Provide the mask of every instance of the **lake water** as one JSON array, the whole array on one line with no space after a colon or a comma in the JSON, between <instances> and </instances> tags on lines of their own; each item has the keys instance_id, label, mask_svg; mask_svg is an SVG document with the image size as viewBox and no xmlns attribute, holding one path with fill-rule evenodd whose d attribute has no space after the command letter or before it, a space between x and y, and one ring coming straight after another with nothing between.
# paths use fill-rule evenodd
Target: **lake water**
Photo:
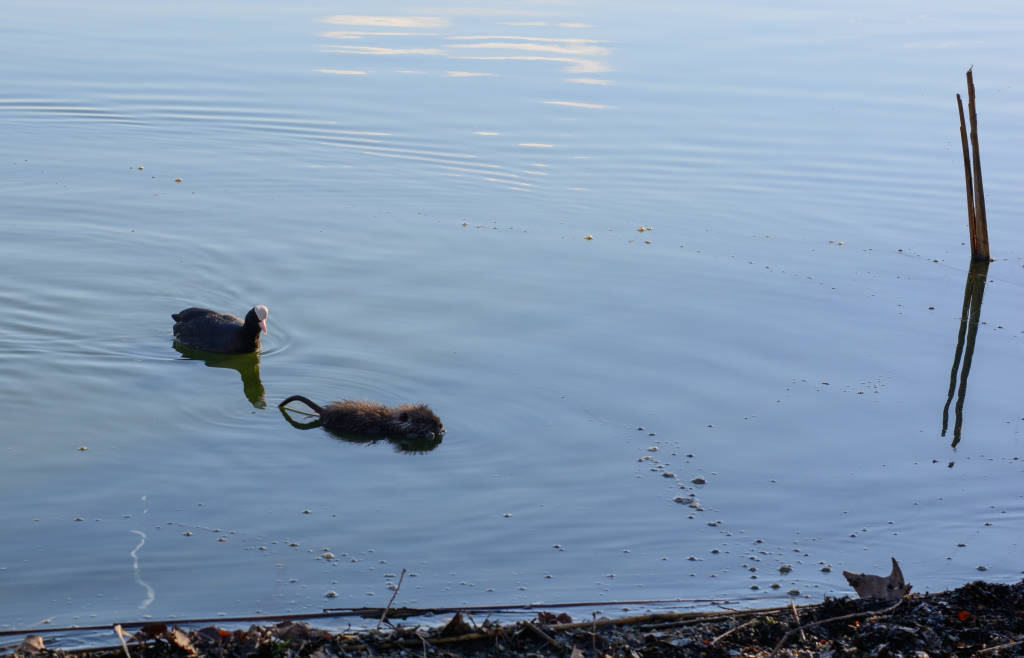
<instances>
[{"instance_id":1,"label":"lake water","mask_svg":"<svg viewBox=\"0 0 1024 658\"><path fill-rule=\"evenodd\" d=\"M0 301L0 629L189 617L291 613L386 603L404 567L397 606L722 598L753 606L851 593L840 571L887 573L893 555L916 591L946 589L979 577L1006 582L1020 579L1024 510L1023 306L1024 108L1024 18L1016 3L864 3L854 6L643 3L107 3L14 2L0 25ZM956 99L974 65L992 250L957 447L941 424L960 329L969 259ZM353 442L287 424L276 403L297 392L322 402L344 398L429 403L449 430L434 449L407 451L387 442ZM173 349L170 313L195 304L241 315L257 303L270 307L269 331L259 358L197 361Z\"/></svg>"}]
</instances>

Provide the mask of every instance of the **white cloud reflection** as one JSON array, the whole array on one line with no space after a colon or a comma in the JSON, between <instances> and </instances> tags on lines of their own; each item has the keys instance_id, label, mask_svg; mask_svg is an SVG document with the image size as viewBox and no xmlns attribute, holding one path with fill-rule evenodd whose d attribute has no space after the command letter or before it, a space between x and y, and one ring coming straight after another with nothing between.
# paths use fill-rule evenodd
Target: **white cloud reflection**
<instances>
[{"instance_id":1,"label":"white cloud reflection","mask_svg":"<svg viewBox=\"0 0 1024 658\"><path fill-rule=\"evenodd\" d=\"M358 55L444 56L456 60L552 62L563 65L566 72L583 76L564 79L569 83L599 85L608 83L594 76L614 70L606 61L612 51L605 41L578 37L487 33L455 34L435 31L452 28L449 19L436 16L382 16L343 14L320 18L320 22L348 28L323 32L320 36L333 42L392 38L397 39L414 38L419 41L412 47L372 45L323 44L319 51L324 53ZM496 24L517 27L584 28L592 26L582 23L557 23L545 21L521 21ZM481 77L448 72L438 72L448 77ZM324 71L336 69L324 67ZM486 51L478 54L471 51Z\"/></svg>"},{"instance_id":2,"label":"white cloud reflection","mask_svg":"<svg viewBox=\"0 0 1024 658\"><path fill-rule=\"evenodd\" d=\"M567 64L566 71L572 73L590 74L605 73L613 70L611 66L595 60L565 57L553 57L529 55L489 56L468 56L451 56L452 59L458 59L482 61L547 61Z\"/></svg>"},{"instance_id":3,"label":"white cloud reflection","mask_svg":"<svg viewBox=\"0 0 1024 658\"><path fill-rule=\"evenodd\" d=\"M455 71L447 71L445 74L446 77L495 77L498 75L494 73L484 72Z\"/></svg>"},{"instance_id":4,"label":"white cloud reflection","mask_svg":"<svg viewBox=\"0 0 1024 658\"><path fill-rule=\"evenodd\" d=\"M421 36L440 36L440 33L412 32L398 32L366 31L347 30L343 31L331 31L320 33L319 37L344 40L349 39L353 40L360 39L367 37L379 37L383 36L392 37Z\"/></svg>"},{"instance_id":5,"label":"white cloud reflection","mask_svg":"<svg viewBox=\"0 0 1024 658\"><path fill-rule=\"evenodd\" d=\"M606 79L596 78L565 78L564 81L572 83L579 84L596 85L609 86L615 84L611 81Z\"/></svg>"},{"instance_id":6,"label":"white cloud reflection","mask_svg":"<svg viewBox=\"0 0 1024 658\"><path fill-rule=\"evenodd\" d=\"M369 72L360 70L350 70L328 69L318 68L320 69L315 69L316 72L328 74L341 75L365 75Z\"/></svg>"},{"instance_id":7,"label":"white cloud reflection","mask_svg":"<svg viewBox=\"0 0 1024 658\"><path fill-rule=\"evenodd\" d=\"M319 52L328 53L340 53L374 55L445 55L444 51L438 49L428 48L417 48L403 49L372 46L341 46L329 45L321 48Z\"/></svg>"},{"instance_id":8,"label":"white cloud reflection","mask_svg":"<svg viewBox=\"0 0 1024 658\"><path fill-rule=\"evenodd\" d=\"M450 24L448 20L441 17L393 16L343 15L336 15L319 19L320 22L331 24L352 26L371 27L418 28L437 28L446 27Z\"/></svg>"},{"instance_id":9,"label":"white cloud reflection","mask_svg":"<svg viewBox=\"0 0 1024 658\"><path fill-rule=\"evenodd\" d=\"M451 48L506 50L550 53L590 57L608 55L609 49L601 46L587 45L583 43L574 43L563 40L555 40L545 43L537 43L532 41L530 42L513 43L504 41L487 41L478 43L452 44Z\"/></svg>"},{"instance_id":10,"label":"white cloud reflection","mask_svg":"<svg viewBox=\"0 0 1024 658\"><path fill-rule=\"evenodd\" d=\"M587 34L573 31L593 27L587 23L526 20L515 22L483 22L476 20L459 25L459 16L495 14L495 18L509 18L509 12L499 13L468 7L460 11L420 9L448 16L378 16L354 14L327 15L318 21L329 26L319 33L319 52L324 54L323 67L314 71L331 76L359 76L384 74L429 75L438 78L499 78L547 73L548 83L561 83L566 90L575 85L605 86L615 84L602 75L614 70L609 60L614 52L613 42L583 37ZM545 163L511 165L482 161L513 149L547 150L529 157L540 159L563 152L562 158L590 156L570 156L557 145L539 140L565 137L531 130L506 132L479 129L471 134L486 137L508 134L507 138L477 142L481 155L415 148L398 138L379 142L363 137L324 137L322 143L378 158L384 158L430 168L442 175L471 177L525 192L551 180ZM600 89L587 89L586 102L570 100L544 100L531 93L519 97L521 102L587 110L613 108L601 102ZM398 57L397 64L384 70L366 57ZM547 113L554 120L575 121L578 114L569 110ZM525 18L545 17L545 13L525 8L521 13ZM437 85L467 85L471 83L438 82ZM548 92L548 98L573 95ZM492 70L475 71L463 69L483 68ZM491 62L495 64L472 64L468 62Z\"/></svg>"},{"instance_id":11,"label":"white cloud reflection","mask_svg":"<svg viewBox=\"0 0 1024 658\"><path fill-rule=\"evenodd\" d=\"M544 104L592 109L607 109L611 107L607 105L591 103L568 101L543 101Z\"/></svg>"}]
</instances>

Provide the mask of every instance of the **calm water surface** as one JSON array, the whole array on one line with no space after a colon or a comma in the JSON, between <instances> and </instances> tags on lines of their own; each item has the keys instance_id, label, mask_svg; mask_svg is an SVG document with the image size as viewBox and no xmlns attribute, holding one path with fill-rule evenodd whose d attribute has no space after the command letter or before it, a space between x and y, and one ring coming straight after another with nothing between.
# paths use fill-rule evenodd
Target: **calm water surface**
<instances>
[{"instance_id":1,"label":"calm water surface","mask_svg":"<svg viewBox=\"0 0 1024 658\"><path fill-rule=\"evenodd\" d=\"M396 603L411 606L677 598L784 599L850 593L840 570L884 572L895 555L918 592L954 586L978 577L1014 582L1022 573L1024 414L1019 397L1024 338L1024 242L1018 229L1024 189L1023 19L1016 3L870 3L853 8L547 2L467 4L348 3L104 4L14 2L0 27L0 303L0 628L103 623L133 619L316 611L325 606L384 605L402 568L409 570ZM959 446L942 427L968 268L962 170L954 97L970 64L975 66L993 256L975 341ZM352 442L288 425L275 405L294 392L322 401L344 398L428 402L449 430L435 449L409 452L385 442ZM269 332L260 357L202 361L173 349L170 314L193 304L240 314L260 302L270 307Z\"/></svg>"}]
</instances>

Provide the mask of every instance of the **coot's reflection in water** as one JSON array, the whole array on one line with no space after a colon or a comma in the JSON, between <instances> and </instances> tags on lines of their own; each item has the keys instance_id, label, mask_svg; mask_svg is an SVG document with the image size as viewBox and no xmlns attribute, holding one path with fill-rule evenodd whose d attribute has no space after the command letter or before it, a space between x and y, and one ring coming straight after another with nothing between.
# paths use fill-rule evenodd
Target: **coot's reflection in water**
<instances>
[{"instance_id":1,"label":"coot's reflection in water","mask_svg":"<svg viewBox=\"0 0 1024 658\"><path fill-rule=\"evenodd\" d=\"M339 431L324 427L324 430L333 436L349 443L358 444L374 444L383 441L391 444L396 452L407 454L422 454L433 450L440 445L444 436L440 434L430 437L405 437L371 436ZM306 430L321 427L322 423L317 415L281 406L280 410L285 420L295 428ZM297 413L312 420L300 421L293 419L289 412Z\"/></svg>"},{"instance_id":2,"label":"coot's reflection in water","mask_svg":"<svg viewBox=\"0 0 1024 658\"><path fill-rule=\"evenodd\" d=\"M258 353L234 354L224 354L202 351L184 345L178 342L174 342L173 346L184 358L203 361L208 367L233 369L239 372L243 386L243 392L247 400L255 407L261 409L266 408L265 395L265 390L260 379Z\"/></svg>"}]
</instances>

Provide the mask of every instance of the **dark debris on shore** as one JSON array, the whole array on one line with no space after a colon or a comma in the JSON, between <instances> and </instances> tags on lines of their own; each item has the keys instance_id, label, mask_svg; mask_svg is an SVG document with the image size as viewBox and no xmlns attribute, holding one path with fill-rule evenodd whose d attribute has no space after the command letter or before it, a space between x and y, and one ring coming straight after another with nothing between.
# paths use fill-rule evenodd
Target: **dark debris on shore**
<instances>
[{"instance_id":1,"label":"dark debris on shore","mask_svg":"<svg viewBox=\"0 0 1024 658\"><path fill-rule=\"evenodd\" d=\"M641 658L671 656L914 656L1024 656L1024 581L1009 586L978 581L948 592L910 595L895 602L840 598L813 605L727 612L659 613L636 617L574 621L567 615L541 612L532 619L504 625L487 619L479 623L459 612L445 626L397 626L378 631L372 630L332 633L295 621L228 632L218 628L179 629L151 623L133 636L124 633L124 645L71 652L44 650L27 638L16 654L76 658L178 658L193 656L280 658L352 656L393 657L525 657L552 656L574 658Z\"/></svg>"}]
</instances>

